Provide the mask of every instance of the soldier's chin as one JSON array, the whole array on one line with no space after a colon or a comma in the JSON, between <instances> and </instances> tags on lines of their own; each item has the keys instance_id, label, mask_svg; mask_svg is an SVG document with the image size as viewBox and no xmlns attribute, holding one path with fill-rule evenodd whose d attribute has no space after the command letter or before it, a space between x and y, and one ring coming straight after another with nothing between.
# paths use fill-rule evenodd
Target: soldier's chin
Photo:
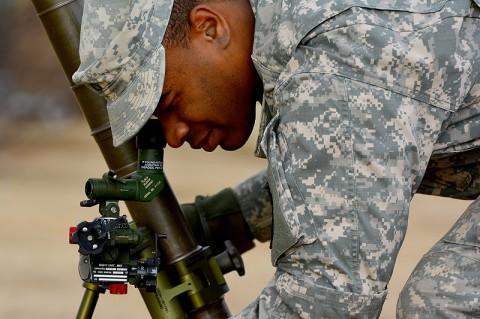
<instances>
[{"instance_id":1,"label":"soldier's chin","mask_svg":"<svg viewBox=\"0 0 480 319\"><path fill-rule=\"evenodd\" d=\"M226 141L221 143L220 146L223 150L230 151L238 150L239 149L243 146L244 146L247 141L248 141L249 135L247 135L247 136L237 140L233 141L234 140Z\"/></svg>"}]
</instances>

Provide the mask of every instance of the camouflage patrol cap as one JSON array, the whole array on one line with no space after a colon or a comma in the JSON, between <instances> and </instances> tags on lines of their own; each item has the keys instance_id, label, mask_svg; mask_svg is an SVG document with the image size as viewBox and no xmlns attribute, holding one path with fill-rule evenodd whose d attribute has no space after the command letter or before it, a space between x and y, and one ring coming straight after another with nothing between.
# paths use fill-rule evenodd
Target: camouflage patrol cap
<instances>
[{"instance_id":1,"label":"camouflage patrol cap","mask_svg":"<svg viewBox=\"0 0 480 319\"><path fill-rule=\"evenodd\" d=\"M173 0L85 0L80 41L80 66L72 78L75 83L88 85L106 98L108 114L113 136L113 145L117 146L132 138L139 131L152 115L159 101L163 86L165 71L165 52L162 42L170 17Z\"/></svg>"}]
</instances>

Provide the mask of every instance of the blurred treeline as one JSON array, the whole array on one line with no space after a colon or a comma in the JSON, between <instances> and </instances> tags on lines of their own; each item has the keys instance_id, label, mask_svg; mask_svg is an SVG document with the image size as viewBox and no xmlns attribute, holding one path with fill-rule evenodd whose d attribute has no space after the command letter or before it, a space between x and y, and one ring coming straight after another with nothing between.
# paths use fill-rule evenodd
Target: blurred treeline
<instances>
[{"instance_id":1,"label":"blurred treeline","mask_svg":"<svg viewBox=\"0 0 480 319\"><path fill-rule=\"evenodd\" d=\"M58 121L80 115L80 111L70 90L68 82L64 74L33 7L30 0L0 0L0 134L8 134L7 130L11 129L24 121L43 121L47 122Z\"/></svg>"}]
</instances>

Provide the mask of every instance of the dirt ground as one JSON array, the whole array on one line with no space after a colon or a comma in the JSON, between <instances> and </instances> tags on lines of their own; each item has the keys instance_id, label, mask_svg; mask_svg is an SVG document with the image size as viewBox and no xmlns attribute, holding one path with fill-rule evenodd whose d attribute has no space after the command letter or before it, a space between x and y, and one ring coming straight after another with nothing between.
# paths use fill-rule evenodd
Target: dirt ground
<instances>
[{"instance_id":1,"label":"dirt ground","mask_svg":"<svg viewBox=\"0 0 480 319\"><path fill-rule=\"evenodd\" d=\"M79 202L84 199L83 187L86 180L91 177L100 177L107 169L85 123L81 120L58 123L0 123L0 210L4 220L0 232L0 318L34 318L64 319L74 317L83 294L83 289L77 271L78 255L75 247L68 244L68 228L84 220L91 220L97 216L97 209L79 208ZM226 186L236 184L265 166L267 162L253 157L253 141L241 150L236 152L217 151L212 154L182 148L177 150L167 149L165 159L165 171L180 202L190 201L198 194L211 194ZM419 196L414 199L410 220L410 227L389 287L390 293L381 318L394 318L394 309L398 293L418 260L449 228L469 203L433 197ZM231 291L225 296L232 313L238 312L258 295L261 289L274 272L270 262L268 244L258 244L257 248L244 255L247 274L241 278L234 274L226 275ZM101 296L93 318L149 318L139 294L130 286L128 295L120 296L106 294Z\"/></svg>"}]
</instances>

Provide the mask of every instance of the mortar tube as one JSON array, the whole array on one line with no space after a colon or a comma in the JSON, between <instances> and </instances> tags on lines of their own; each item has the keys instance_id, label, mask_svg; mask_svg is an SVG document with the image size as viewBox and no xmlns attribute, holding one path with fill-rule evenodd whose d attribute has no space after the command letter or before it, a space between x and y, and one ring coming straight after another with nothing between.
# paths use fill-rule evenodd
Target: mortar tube
<instances>
[{"instance_id":1,"label":"mortar tube","mask_svg":"<svg viewBox=\"0 0 480 319\"><path fill-rule=\"evenodd\" d=\"M115 171L120 178L126 177L135 171L137 164L137 150L134 139L118 147L113 147L111 130L109 124L105 99L84 85L75 85L71 78L80 65L79 50L79 43L84 0L31 0L39 18L55 52L70 85L72 91L89 126L92 134L104 158L109 169ZM189 227L178 202L170 186L167 178L165 178L165 187L155 199L148 203L132 202L125 202L133 220L140 226L144 226L157 234L167 234L168 238L158 243L163 263L172 264L195 253L201 249ZM220 302L215 302L196 313L201 317L210 318L227 318L230 313L224 302L222 297Z\"/></svg>"}]
</instances>

